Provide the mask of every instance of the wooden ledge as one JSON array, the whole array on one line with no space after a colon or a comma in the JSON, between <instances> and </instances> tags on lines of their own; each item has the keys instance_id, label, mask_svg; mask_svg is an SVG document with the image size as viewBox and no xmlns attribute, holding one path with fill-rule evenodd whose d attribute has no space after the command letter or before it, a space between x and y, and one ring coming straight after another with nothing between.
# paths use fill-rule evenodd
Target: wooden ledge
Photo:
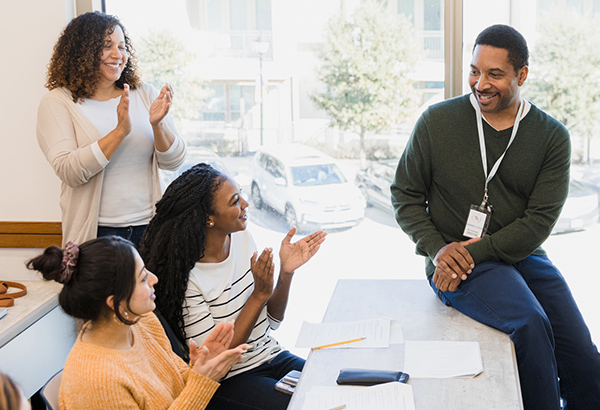
<instances>
[{"instance_id":1,"label":"wooden ledge","mask_svg":"<svg viewBox=\"0 0 600 410\"><path fill-rule=\"evenodd\" d=\"M52 245L61 246L62 242L62 233L61 222L26 222L0 221L0 248L44 248Z\"/></svg>"}]
</instances>

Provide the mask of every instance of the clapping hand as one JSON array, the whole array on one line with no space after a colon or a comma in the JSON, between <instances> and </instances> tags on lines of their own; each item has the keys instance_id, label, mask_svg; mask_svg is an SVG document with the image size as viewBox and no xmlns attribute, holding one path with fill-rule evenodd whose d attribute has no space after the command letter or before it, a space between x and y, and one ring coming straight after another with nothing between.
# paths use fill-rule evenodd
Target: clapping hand
<instances>
[{"instance_id":1,"label":"clapping hand","mask_svg":"<svg viewBox=\"0 0 600 410\"><path fill-rule=\"evenodd\" d=\"M282 271L290 274L300 267L313 257L320 248L320 246L324 241L327 234L322 231L315 232L307 236L292 244L291 240L296 232L296 228L292 227L282 242L279 254L281 263Z\"/></svg>"},{"instance_id":2,"label":"clapping hand","mask_svg":"<svg viewBox=\"0 0 600 410\"><path fill-rule=\"evenodd\" d=\"M190 341L190 362L192 369L198 373L217 381L221 379L228 373L232 366L240 360L243 353L250 347L246 344L240 345L233 349L228 349L234 334L234 327L233 323L221 323L214 328L199 349L193 340Z\"/></svg>"},{"instance_id":3,"label":"clapping hand","mask_svg":"<svg viewBox=\"0 0 600 410\"><path fill-rule=\"evenodd\" d=\"M158 125L162 121L169 111L172 101L174 93L173 90L169 84L165 84L161 89L160 93L156 100L152 104L149 110L150 123L154 126Z\"/></svg>"},{"instance_id":4,"label":"clapping hand","mask_svg":"<svg viewBox=\"0 0 600 410\"><path fill-rule=\"evenodd\" d=\"M118 123L116 129L122 133L123 138L127 136L131 131L131 121L129 113L129 105L130 101L129 94L129 85L124 83L124 89L121 98L117 107L117 115Z\"/></svg>"},{"instance_id":5,"label":"clapping hand","mask_svg":"<svg viewBox=\"0 0 600 410\"><path fill-rule=\"evenodd\" d=\"M209 359L213 358L229 348L230 345L233 338L234 330L234 323L224 323L222 322L217 324L207 337L201 345L209 349Z\"/></svg>"},{"instance_id":6,"label":"clapping hand","mask_svg":"<svg viewBox=\"0 0 600 410\"><path fill-rule=\"evenodd\" d=\"M271 295L273 291L273 287L274 279L273 280L274 270L273 255L272 248L265 248L258 259L256 251L251 258L251 269L254 279L254 291L266 301Z\"/></svg>"}]
</instances>

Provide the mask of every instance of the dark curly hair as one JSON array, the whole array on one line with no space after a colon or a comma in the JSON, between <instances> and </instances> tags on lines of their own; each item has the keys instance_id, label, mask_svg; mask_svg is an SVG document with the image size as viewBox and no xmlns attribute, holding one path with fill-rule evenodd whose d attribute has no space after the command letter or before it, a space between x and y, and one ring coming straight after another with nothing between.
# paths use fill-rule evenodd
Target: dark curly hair
<instances>
[{"instance_id":1,"label":"dark curly hair","mask_svg":"<svg viewBox=\"0 0 600 410\"><path fill-rule=\"evenodd\" d=\"M140 85L140 79L137 73L137 59L130 39L124 27L117 17L98 12L88 12L73 19L63 31L54 47L53 53L48 67L46 87L50 90L60 87L64 87L72 93L74 102L93 95L99 82L99 73L101 62L101 56L107 37L111 35L117 25L123 30L125 41L125 46L128 57L127 62L115 86L123 90L125 82L133 89Z\"/></svg>"},{"instance_id":2,"label":"dark curly hair","mask_svg":"<svg viewBox=\"0 0 600 410\"><path fill-rule=\"evenodd\" d=\"M146 267L160 279L155 287L157 309L164 317L182 345L186 346L186 336L183 317L183 306L190 272L197 261L204 257L206 236L206 226L209 215L214 215L213 204L215 194L226 177L208 164L200 163L189 169L169 185L162 198L156 205L156 213L150 222L141 240L140 253L145 262Z\"/></svg>"},{"instance_id":3,"label":"dark curly hair","mask_svg":"<svg viewBox=\"0 0 600 410\"><path fill-rule=\"evenodd\" d=\"M498 24L488 27L479 34L475 41L474 48L478 45L487 45L498 48L504 49L508 51L508 58L516 73L523 67L529 65L529 53L527 43L525 39L517 30L510 26Z\"/></svg>"},{"instance_id":4,"label":"dark curly hair","mask_svg":"<svg viewBox=\"0 0 600 410\"><path fill-rule=\"evenodd\" d=\"M70 279L62 282L60 271L63 258L63 250L56 246L49 247L40 255L30 260L26 263L28 269L39 271L43 276L45 280L52 280L65 284L59 295L59 304L66 313L73 317L87 321L94 321L113 312L107 306L106 301L109 296L113 296L115 306L119 306L123 300L130 311L130 300L136 284L134 245L127 240L117 236L106 236L87 241L79 246L79 254L75 269ZM131 325L137 321L123 318L119 309L114 309L114 313L120 322Z\"/></svg>"}]
</instances>

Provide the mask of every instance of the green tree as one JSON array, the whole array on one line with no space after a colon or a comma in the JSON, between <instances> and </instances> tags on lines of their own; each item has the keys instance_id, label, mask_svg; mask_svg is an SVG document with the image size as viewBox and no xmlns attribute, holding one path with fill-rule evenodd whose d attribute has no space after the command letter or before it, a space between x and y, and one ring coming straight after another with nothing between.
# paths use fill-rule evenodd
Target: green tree
<instances>
[{"instance_id":1,"label":"green tree","mask_svg":"<svg viewBox=\"0 0 600 410\"><path fill-rule=\"evenodd\" d=\"M191 64L196 58L195 54L185 48L184 44L171 33L166 31L152 31L140 40L136 47L143 80L151 84L159 90L164 84L169 83L174 91L174 98L170 113L176 120L200 118L204 99L210 96L211 91L203 88L203 83L199 77L192 72Z\"/></svg>"},{"instance_id":2,"label":"green tree","mask_svg":"<svg viewBox=\"0 0 600 410\"><path fill-rule=\"evenodd\" d=\"M600 18L582 14L571 8L554 8L541 18L538 30L540 35L536 42L532 56L530 75L524 90L529 99L565 125L573 136L582 136L586 144L579 152L580 160L590 161L589 147L591 138L600 131L600 55L598 47L600 43Z\"/></svg>"},{"instance_id":3,"label":"green tree","mask_svg":"<svg viewBox=\"0 0 600 410\"><path fill-rule=\"evenodd\" d=\"M331 125L356 133L360 136L361 164L364 168L365 136L367 132L377 132L389 128L407 118L413 111L416 105L416 95L410 75L416 63L418 54L411 23L402 15L393 16L378 2L371 0L363 2L349 18L341 14L331 19L326 29L323 49L320 55L321 65L317 70L318 80L324 84L324 91L315 93L311 97L316 106L326 111L331 118Z\"/></svg>"}]
</instances>

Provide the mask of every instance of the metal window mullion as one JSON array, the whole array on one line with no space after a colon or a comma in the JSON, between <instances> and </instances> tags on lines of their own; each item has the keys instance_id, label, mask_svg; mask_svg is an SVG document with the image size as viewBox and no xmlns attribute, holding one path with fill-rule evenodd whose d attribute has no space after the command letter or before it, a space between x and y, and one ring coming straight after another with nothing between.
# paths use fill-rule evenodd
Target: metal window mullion
<instances>
[{"instance_id":1,"label":"metal window mullion","mask_svg":"<svg viewBox=\"0 0 600 410\"><path fill-rule=\"evenodd\" d=\"M78 16L87 12L98 11L105 12L105 4L103 0L74 0L75 11L75 15Z\"/></svg>"},{"instance_id":2,"label":"metal window mullion","mask_svg":"<svg viewBox=\"0 0 600 410\"><path fill-rule=\"evenodd\" d=\"M225 82L225 97L224 95L225 101L225 123L231 123L232 119L231 112L230 88L231 83L227 82Z\"/></svg>"},{"instance_id":3,"label":"metal window mullion","mask_svg":"<svg viewBox=\"0 0 600 410\"><path fill-rule=\"evenodd\" d=\"M445 76L444 95L446 99L462 95L462 72L463 18L462 12L463 6L462 0L445 0L445 8L444 15L445 19L444 30L444 48Z\"/></svg>"}]
</instances>

